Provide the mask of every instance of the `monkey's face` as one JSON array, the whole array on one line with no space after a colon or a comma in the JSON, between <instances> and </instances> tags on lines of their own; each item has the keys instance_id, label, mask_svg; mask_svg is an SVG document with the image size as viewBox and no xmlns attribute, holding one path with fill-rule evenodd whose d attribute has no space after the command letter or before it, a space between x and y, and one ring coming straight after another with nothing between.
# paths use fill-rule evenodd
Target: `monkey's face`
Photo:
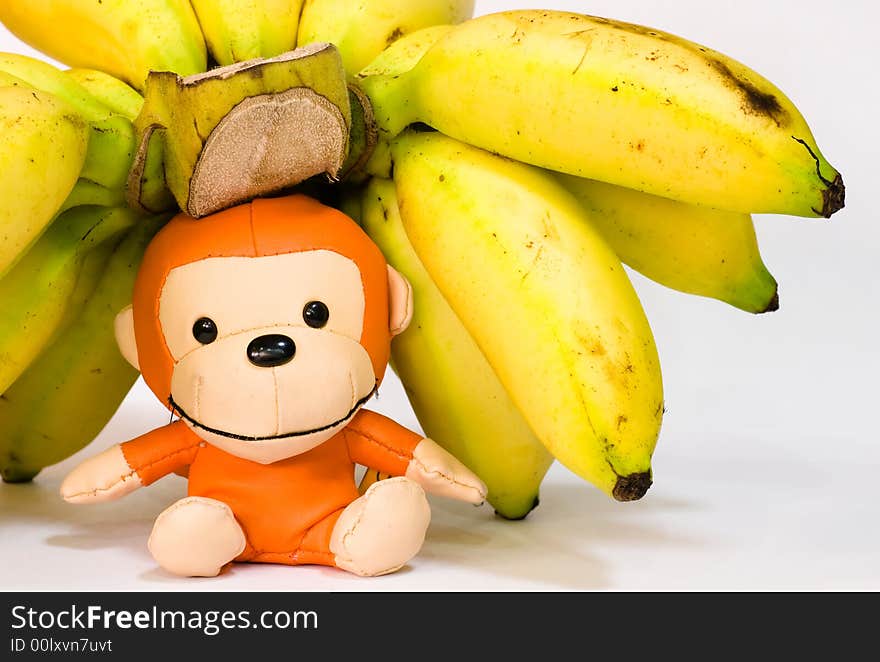
<instances>
[{"instance_id":1,"label":"monkey's face","mask_svg":"<svg viewBox=\"0 0 880 662\"><path fill-rule=\"evenodd\" d=\"M171 383L172 406L200 438L235 455L265 464L308 451L340 431L376 389L376 378L368 351L360 343L364 320L365 304L360 270L352 260L326 249L274 256L209 258L172 269L159 298L159 319L166 343L174 361Z\"/></svg>"}]
</instances>

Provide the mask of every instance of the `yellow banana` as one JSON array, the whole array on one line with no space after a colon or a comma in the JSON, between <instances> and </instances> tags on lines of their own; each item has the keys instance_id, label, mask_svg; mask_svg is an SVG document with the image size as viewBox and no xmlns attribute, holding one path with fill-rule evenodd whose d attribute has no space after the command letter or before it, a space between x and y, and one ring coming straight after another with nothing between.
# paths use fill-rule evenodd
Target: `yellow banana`
<instances>
[{"instance_id":1,"label":"yellow banana","mask_svg":"<svg viewBox=\"0 0 880 662\"><path fill-rule=\"evenodd\" d=\"M427 272L482 352L519 411L548 450L568 468L620 501L642 498L652 481L650 459L659 433L664 408L660 368L652 333L639 301L617 256L585 219L586 212L571 195L547 173L464 144L438 133L409 132L402 134L392 145L396 189L404 228Z\"/></svg>"},{"instance_id":2,"label":"yellow banana","mask_svg":"<svg viewBox=\"0 0 880 662\"><path fill-rule=\"evenodd\" d=\"M752 217L747 214L721 211L692 205L605 183L562 174L555 174L559 182L577 198L588 212L588 217L625 264L662 285L684 292L718 299L748 312L762 313L778 310L777 283L764 264L760 255Z\"/></svg>"},{"instance_id":3,"label":"yellow banana","mask_svg":"<svg viewBox=\"0 0 880 662\"><path fill-rule=\"evenodd\" d=\"M353 76L369 64L375 57L402 36L428 26L459 23L473 16L474 0L414 0L404 3L394 0L306 0L300 21L297 44L302 45L314 42L331 42L340 50L347 73Z\"/></svg>"},{"instance_id":4,"label":"yellow banana","mask_svg":"<svg viewBox=\"0 0 880 662\"><path fill-rule=\"evenodd\" d=\"M431 46L452 29L452 25L445 24L427 27L403 36L382 52L366 67L357 74L356 80L376 76L396 76L412 69ZM376 134L368 159L359 165L365 174L386 178L390 177L391 161L388 140L379 140ZM372 106L370 112L374 134L378 133L375 128L375 121ZM361 90L360 95L366 96Z\"/></svg>"},{"instance_id":5,"label":"yellow banana","mask_svg":"<svg viewBox=\"0 0 880 662\"><path fill-rule=\"evenodd\" d=\"M659 30L566 12L522 10L482 16L457 26L438 41L412 70L399 76L370 76L358 82L370 97L381 132L389 139L411 123L422 122L464 142L535 165L684 201L744 213L779 213L806 216L830 216L844 205L844 188L841 176L823 157L801 113L781 91L754 71L722 54Z\"/></svg>"},{"instance_id":6,"label":"yellow banana","mask_svg":"<svg viewBox=\"0 0 880 662\"><path fill-rule=\"evenodd\" d=\"M299 20L304 0L191 0L210 52L218 64L225 65L257 58L273 57L294 49L296 45Z\"/></svg>"},{"instance_id":7,"label":"yellow banana","mask_svg":"<svg viewBox=\"0 0 880 662\"><path fill-rule=\"evenodd\" d=\"M372 179L363 196L363 226L391 264L409 280L413 288L414 315L409 328L392 341L393 367L401 380L420 423L427 434L463 462L485 482L489 490L488 500L500 515L509 519L522 519L537 505L539 487L553 459L519 412L475 342L432 281L409 242L399 214L395 184L389 180Z\"/></svg>"},{"instance_id":8,"label":"yellow banana","mask_svg":"<svg viewBox=\"0 0 880 662\"><path fill-rule=\"evenodd\" d=\"M0 5L0 21L12 32L25 42L68 66L98 69L125 81L137 89L141 89L150 70L171 71L184 76L207 70L206 48L198 21L188 0L4 0Z\"/></svg>"},{"instance_id":9,"label":"yellow banana","mask_svg":"<svg viewBox=\"0 0 880 662\"><path fill-rule=\"evenodd\" d=\"M93 97L113 112L123 116L133 122L139 114L143 104L143 98L140 93L124 82L110 75L100 71L89 69L70 69L62 72L74 80Z\"/></svg>"},{"instance_id":10,"label":"yellow banana","mask_svg":"<svg viewBox=\"0 0 880 662\"><path fill-rule=\"evenodd\" d=\"M121 357L114 338L114 315L130 302L134 279L146 245L167 217L138 220L122 240L110 242L114 247L94 290L65 334L58 337L0 398L0 475L6 482L23 482L32 479L42 468L63 460L92 441L111 417L136 379L138 373Z\"/></svg>"},{"instance_id":11,"label":"yellow banana","mask_svg":"<svg viewBox=\"0 0 880 662\"><path fill-rule=\"evenodd\" d=\"M84 268L91 251L119 235L134 223L135 213L125 207L112 209L80 206L61 214L22 258L0 281L0 356L0 394L5 391L39 355L70 319L70 312L84 296L82 275L94 272Z\"/></svg>"},{"instance_id":12,"label":"yellow banana","mask_svg":"<svg viewBox=\"0 0 880 662\"><path fill-rule=\"evenodd\" d=\"M130 119L116 113L93 96L73 78L49 64L20 54L0 53L0 70L20 79L31 87L51 93L66 103L88 123L91 128L88 143L88 153L79 176L113 190L124 191L129 171L134 157L135 141L134 129Z\"/></svg>"},{"instance_id":13,"label":"yellow banana","mask_svg":"<svg viewBox=\"0 0 880 662\"><path fill-rule=\"evenodd\" d=\"M42 234L74 187L86 158L89 139L89 127L75 111L52 94L36 90L22 83L0 88L0 173L4 173L0 181L0 277L13 267L27 248ZM7 315L5 308L1 317Z\"/></svg>"}]
</instances>

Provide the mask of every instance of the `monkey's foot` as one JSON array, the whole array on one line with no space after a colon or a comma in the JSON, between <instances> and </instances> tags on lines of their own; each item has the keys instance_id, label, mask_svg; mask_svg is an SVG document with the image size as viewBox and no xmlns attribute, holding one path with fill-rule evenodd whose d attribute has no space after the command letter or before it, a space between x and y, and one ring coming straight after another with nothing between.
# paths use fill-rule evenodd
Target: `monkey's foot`
<instances>
[{"instance_id":1,"label":"monkey's foot","mask_svg":"<svg viewBox=\"0 0 880 662\"><path fill-rule=\"evenodd\" d=\"M430 519L430 509L423 489L415 482L404 477L394 477L372 484L364 495L354 501L343 511L334 527L330 543L330 550L335 556L336 566L353 573L364 576L375 576L395 572L414 556L421 548Z\"/></svg>"},{"instance_id":2,"label":"monkey's foot","mask_svg":"<svg viewBox=\"0 0 880 662\"><path fill-rule=\"evenodd\" d=\"M246 543L245 535L228 505L217 500L200 497L188 497L178 501L161 513L157 519L148 542L149 551L162 568L176 575L195 577L210 577L218 575L224 565L235 559L244 550Z\"/></svg>"}]
</instances>

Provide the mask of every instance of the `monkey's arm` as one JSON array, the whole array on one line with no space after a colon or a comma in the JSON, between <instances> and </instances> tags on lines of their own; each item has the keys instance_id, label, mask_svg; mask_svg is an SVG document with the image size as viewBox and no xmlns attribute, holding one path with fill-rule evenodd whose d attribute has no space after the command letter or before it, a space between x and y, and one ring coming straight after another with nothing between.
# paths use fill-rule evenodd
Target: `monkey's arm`
<instances>
[{"instance_id":1,"label":"monkey's arm","mask_svg":"<svg viewBox=\"0 0 880 662\"><path fill-rule=\"evenodd\" d=\"M181 420L121 444L117 444L80 464L65 478L60 489L62 497L70 503L94 503L115 500L170 473L183 468L194 460L199 447L199 439L189 432Z\"/></svg>"},{"instance_id":2,"label":"monkey's arm","mask_svg":"<svg viewBox=\"0 0 880 662\"><path fill-rule=\"evenodd\" d=\"M362 408L345 431L352 461L391 475L404 476L418 483L428 492L476 504L482 503L486 499L487 489L483 482L457 459L432 440L418 435L380 414Z\"/></svg>"}]
</instances>

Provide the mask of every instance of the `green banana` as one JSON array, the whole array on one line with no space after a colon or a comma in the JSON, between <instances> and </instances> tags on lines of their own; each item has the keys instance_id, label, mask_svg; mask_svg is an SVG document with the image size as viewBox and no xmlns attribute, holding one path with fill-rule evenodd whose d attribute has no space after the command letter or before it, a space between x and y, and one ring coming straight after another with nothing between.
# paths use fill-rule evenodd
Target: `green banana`
<instances>
[{"instance_id":1,"label":"green banana","mask_svg":"<svg viewBox=\"0 0 880 662\"><path fill-rule=\"evenodd\" d=\"M79 179L71 192L64 201L58 213L80 206L92 206L117 207L125 205L125 195L123 191L108 189L92 181L85 179Z\"/></svg>"},{"instance_id":2,"label":"green banana","mask_svg":"<svg viewBox=\"0 0 880 662\"><path fill-rule=\"evenodd\" d=\"M330 42L340 50L347 73L352 77L369 64L374 58L404 35L429 26L460 23L473 16L474 0L421 0L402 3L395 0L306 0L302 12L297 42L300 46L315 42Z\"/></svg>"},{"instance_id":3,"label":"green banana","mask_svg":"<svg viewBox=\"0 0 880 662\"><path fill-rule=\"evenodd\" d=\"M91 129L88 141L88 152L80 173L80 178L86 179L112 190L124 191L134 155L135 137L132 122L124 116L118 114L94 97L75 79L49 64L20 54L0 53L0 70L20 79L32 87L52 94L65 102L88 123Z\"/></svg>"},{"instance_id":4,"label":"green banana","mask_svg":"<svg viewBox=\"0 0 880 662\"><path fill-rule=\"evenodd\" d=\"M135 276L147 244L166 220L167 216L140 220L122 239L111 242L113 249L94 290L65 334L56 339L15 383L0 396L0 475L6 483L30 481L42 468L65 459L92 441L111 417L134 382L138 374L119 353L114 336L114 319L117 312L130 303Z\"/></svg>"},{"instance_id":5,"label":"green banana","mask_svg":"<svg viewBox=\"0 0 880 662\"><path fill-rule=\"evenodd\" d=\"M762 313L778 310L777 283L764 264L759 251L754 225L750 215L700 207L609 184L562 174L554 174L559 182L578 199L588 212L587 216L624 263L651 279L668 287L687 293L714 298L751 313Z\"/></svg>"},{"instance_id":6,"label":"green banana","mask_svg":"<svg viewBox=\"0 0 880 662\"><path fill-rule=\"evenodd\" d=\"M61 214L22 258L0 281L0 308L5 312L0 318L0 394L4 392L28 367L65 327L78 298L84 298L82 277L94 272L86 268L87 258L95 248L117 237L135 222L136 214L129 209L80 206Z\"/></svg>"},{"instance_id":7,"label":"green banana","mask_svg":"<svg viewBox=\"0 0 880 662\"><path fill-rule=\"evenodd\" d=\"M216 61L223 66L252 59L274 57L294 49L296 45L299 20L304 0L191 0L211 54Z\"/></svg>"},{"instance_id":8,"label":"green banana","mask_svg":"<svg viewBox=\"0 0 880 662\"><path fill-rule=\"evenodd\" d=\"M68 66L103 70L141 90L150 70L172 71L184 76L207 70L206 48L198 21L188 0L4 0L0 5L0 21L13 33L25 42Z\"/></svg>"},{"instance_id":9,"label":"green banana","mask_svg":"<svg viewBox=\"0 0 880 662\"><path fill-rule=\"evenodd\" d=\"M544 171L505 159L439 134L408 131L393 142L394 178L404 229L427 272L476 343L518 409L542 443L563 464L616 499L626 501L641 498L652 483L650 458L658 437L663 411L662 381L656 348L646 316L618 258L585 218L586 212L573 196Z\"/></svg>"},{"instance_id":10,"label":"green banana","mask_svg":"<svg viewBox=\"0 0 880 662\"><path fill-rule=\"evenodd\" d=\"M372 102L381 133L387 141L413 122L421 122L466 143L531 164L683 201L743 213L778 213L805 216L831 216L845 204L842 176L823 157L801 113L773 84L745 66L717 52L659 30L561 11L522 10L482 16L458 25L439 40L411 70L398 76L369 76L358 81Z\"/></svg>"},{"instance_id":11,"label":"green banana","mask_svg":"<svg viewBox=\"0 0 880 662\"><path fill-rule=\"evenodd\" d=\"M419 421L428 436L440 444L478 475L488 487L488 501L502 517L521 520L537 505L540 483L554 460L519 412L475 342L432 281L409 242L400 217L394 182L374 178L366 188L363 198L363 227L381 249L391 265L403 274L413 286L414 313L410 327L392 341L393 367L400 378Z\"/></svg>"},{"instance_id":12,"label":"green banana","mask_svg":"<svg viewBox=\"0 0 880 662\"><path fill-rule=\"evenodd\" d=\"M45 230L73 189L87 156L89 137L89 127L69 106L53 95L20 83L0 88L0 172L5 174L0 180L0 277L7 273ZM10 83L7 75L0 85Z\"/></svg>"},{"instance_id":13,"label":"green banana","mask_svg":"<svg viewBox=\"0 0 880 662\"><path fill-rule=\"evenodd\" d=\"M149 124L145 121L139 128L140 139L138 149L128 177L125 194L125 200L129 207L145 214L158 214L178 209L178 204L168 185L165 167L166 149L165 142L166 130L158 124Z\"/></svg>"},{"instance_id":14,"label":"green banana","mask_svg":"<svg viewBox=\"0 0 880 662\"><path fill-rule=\"evenodd\" d=\"M80 68L67 70L62 73L74 80L94 98L115 113L123 116L132 122L136 119L143 105L143 96L125 82L101 71Z\"/></svg>"}]
</instances>

